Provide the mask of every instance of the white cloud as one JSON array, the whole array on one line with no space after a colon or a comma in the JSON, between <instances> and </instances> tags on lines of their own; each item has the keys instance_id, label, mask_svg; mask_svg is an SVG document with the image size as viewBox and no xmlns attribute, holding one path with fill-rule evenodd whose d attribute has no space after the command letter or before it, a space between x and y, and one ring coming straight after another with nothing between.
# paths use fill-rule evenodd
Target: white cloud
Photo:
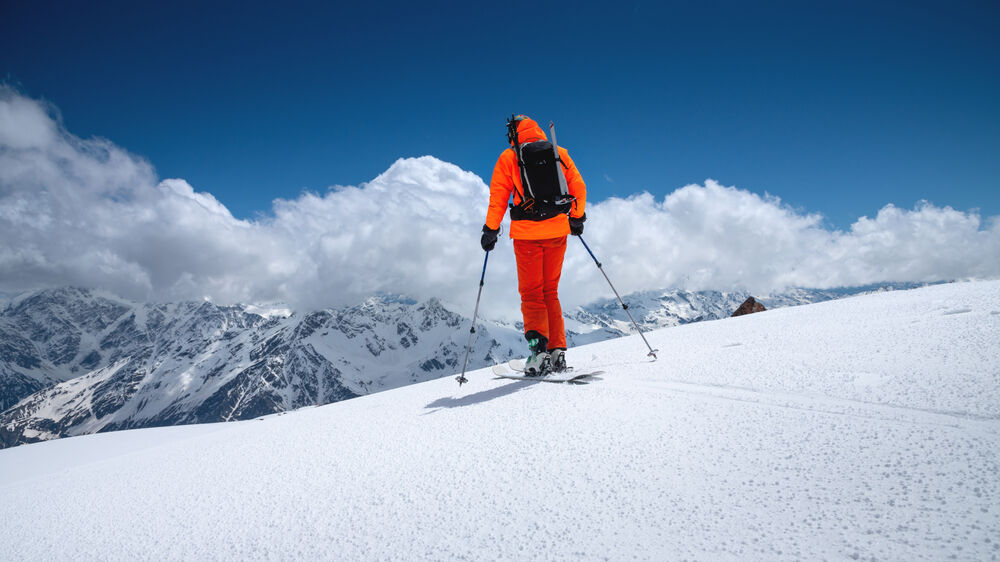
<instances>
[{"instance_id":1,"label":"white cloud","mask_svg":"<svg viewBox=\"0 0 1000 562\"><path fill-rule=\"evenodd\" d=\"M182 179L158 180L150 164L103 139L80 139L65 131L47 108L8 89L0 93L0 292L67 284L104 288L132 298L162 300L211 298L218 302L283 300L303 309L353 302L376 292L403 293L420 299L437 296L471 314L484 255L477 244L489 194L481 177L431 157L400 159L372 182L274 202L272 217L251 221L236 219L211 194L197 191ZM921 203L913 211L887 205L873 218L862 217L846 232L827 229L819 215L803 215L773 198L708 181L703 185L684 186L659 201L647 193L590 204L585 236L620 292L665 288L773 290L792 286L829 287L887 281L918 281L1000 276L1000 221L995 216L986 226L977 214ZM488 316L517 317L518 302L511 244L504 239L490 257L482 310ZM571 307L612 293L578 240L570 239L561 288L564 304Z\"/></svg>"},{"instance_id":2,"label":"white cloud","mask_svg":"<svg viewBox=\"0 0 1000 562\"><path fill-rule=\"evenodd\" d=\"M888 205L873 220L862 216L848 232L825 229L820 215L798 213L774 197L758 195L709 180L703 185L690 185L677 190L658 202L648 194L602 202L587 212L593 218L592 245L614 249L601 260L621 278L624 291L676 286L694 290L740 288L763 292L798 286L826 288L889 281L932 281L971 277L994 277L1000 275L1000 225L995 219L985 229L979 216L921 202L915 210L904 210Z\"/></svg>"},{"instance_id":3,"label":"white cloud","mask_svg":"<svg viewBox=\"0 0 1000 562\"><path fill-rule=\"evenodd\" d=\"M26 149L43 147L49 144L56 133L57 127L55 121L48 116L46 109L39 103L24 97L18 96L5 87L0 93L3 103L0 103L0 146L13 149Z\"/></svg>"}]
</instances>

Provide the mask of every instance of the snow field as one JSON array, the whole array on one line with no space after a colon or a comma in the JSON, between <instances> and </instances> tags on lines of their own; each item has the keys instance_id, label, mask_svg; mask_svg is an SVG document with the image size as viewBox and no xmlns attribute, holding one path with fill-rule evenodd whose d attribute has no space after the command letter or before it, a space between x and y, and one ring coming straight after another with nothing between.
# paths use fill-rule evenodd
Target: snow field
<instances>
[{"instance_id":1,"label":"snow field","mask_svg":"<svg viewBox=\"0 0 1000 562\"><path fill-rule=\"evenodd\" d=\"M873 295L661 330L648 335L661 360L645 362L645 346L637 336L570 349L570 362L582 370L603 369L602 380L581 387L494 379L489 369L472 372L461 389L451 377L334 404L250 421L81 436L0 451L0 560L245 559L278 560L306 559L787 560L992 560L1000 553L1000 282L976 282Z\"/></svg>"}]
</instances>

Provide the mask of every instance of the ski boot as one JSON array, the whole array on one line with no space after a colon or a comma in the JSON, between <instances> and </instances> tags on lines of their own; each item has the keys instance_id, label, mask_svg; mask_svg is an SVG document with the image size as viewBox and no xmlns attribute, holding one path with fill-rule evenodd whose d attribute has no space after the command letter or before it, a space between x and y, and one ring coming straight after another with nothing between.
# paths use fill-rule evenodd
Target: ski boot
<instances>
[{"instance_id":1,"label":"ski boot","mask_svg":"<svg viewBox=\"0 0 1000 562\"><path fill-rule=\"evenodd\" d=\"M525 362L524 372L526 376L531 377L543 376L547 374L551 371L551 367L549 353L546 351L547 339L534 330L528 332L525 336L527 340L531 354Z\"/></svg>"},{"instance_id":2,"label":"ski boot","mask_svg":"<svg viewBox=\"0 0 1000 562\"><path fill-rule=\"evenodd\" d=\"M566 370L567 366L565 358L565 349L557 348L549 351L551 370L554 372L561 372Z\"/></svg>"}]
</instances>

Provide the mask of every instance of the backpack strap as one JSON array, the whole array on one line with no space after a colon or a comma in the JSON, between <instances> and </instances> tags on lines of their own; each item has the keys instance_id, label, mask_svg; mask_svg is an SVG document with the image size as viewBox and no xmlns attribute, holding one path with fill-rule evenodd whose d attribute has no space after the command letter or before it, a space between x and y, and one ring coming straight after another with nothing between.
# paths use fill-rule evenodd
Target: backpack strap
<instances>
[{"instance_id":1,"label":"backpack strap","mask_svg":"<svg viewBox=\"0 0 1000 562\"><path fill-rule=\"evenodd\" d=\"M532 200L535 196L530 184L530 180L526 171L522 156L520 142L515 132L515 139L514 150L519 170L520 176L522 180L522 186ZM523 195L521 200L524 200Z\"/></svg>"}]
</instances>

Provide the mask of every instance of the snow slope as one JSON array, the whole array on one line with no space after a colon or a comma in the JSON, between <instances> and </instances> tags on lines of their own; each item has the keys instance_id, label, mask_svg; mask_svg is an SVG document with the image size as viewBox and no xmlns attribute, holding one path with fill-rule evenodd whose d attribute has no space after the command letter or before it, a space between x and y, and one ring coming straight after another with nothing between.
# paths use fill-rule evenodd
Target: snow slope
<instances>
[{"instance_id":1,"label":"snow slope","mask_svg":"<svg viewBox=\"0 0 1000 562\"><path fill-rule=\"evenodd\" d=\"M787 559L994 560L1000 558L1000 281L945 285L866 296L660 330L648 335L662 359L649 364L641 339L629 337L572 349L570 358L580 369L604 369L603 379L583 387L497 380L486 370L474 371L461 389L450 377L323 406L241 422L136 430L77 437L0 450L0 559L375 559L668 560Z\"/></svg>"}]
</instances>

